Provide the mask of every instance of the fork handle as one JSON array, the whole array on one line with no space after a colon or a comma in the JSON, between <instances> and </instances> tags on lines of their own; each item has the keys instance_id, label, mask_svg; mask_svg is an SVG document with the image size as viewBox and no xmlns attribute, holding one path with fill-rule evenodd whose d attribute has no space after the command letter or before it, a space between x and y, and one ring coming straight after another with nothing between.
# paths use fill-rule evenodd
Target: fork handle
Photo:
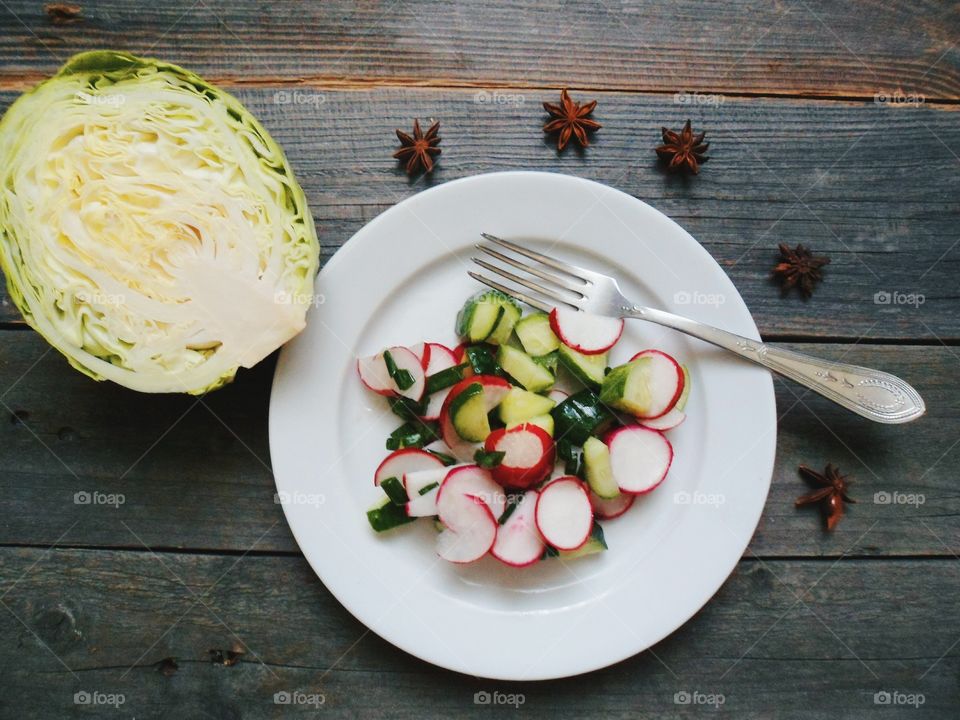
<instances>
[{"instance_id":1,"label":"fork handle","mask_svg":"<svg viewBox=\"0 0 960 720\"><path fill-rule=\"evenodd\" d=\"M877 422L892 424L910 422L925 413L925 404L917 391L903 380L891 374L869 368L833 362L772 346L686 318L657 309L636 306L624 310L623 316L641 319L674 329L727 350L789 378L864 417Z\"/></svg>"}]
</instances>

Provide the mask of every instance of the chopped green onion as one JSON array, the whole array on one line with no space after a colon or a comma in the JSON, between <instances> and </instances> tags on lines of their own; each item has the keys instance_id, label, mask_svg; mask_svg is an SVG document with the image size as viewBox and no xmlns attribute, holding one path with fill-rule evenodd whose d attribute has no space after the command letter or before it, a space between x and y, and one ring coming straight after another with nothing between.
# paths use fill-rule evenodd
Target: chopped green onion
<instances>
[{"instance_id":1,"label":"chopped green onion","mask_svg":"<svg viewBox=\"0 0 960 720\"><path fill-rule=\"evenodd\" d=\"M407 370L398 368L389 351L384 351L383 354L385 364L389 375L394 381L400 390L405 390L411 387L415 381L411 373Z\"/></svg>"}]
</instances>

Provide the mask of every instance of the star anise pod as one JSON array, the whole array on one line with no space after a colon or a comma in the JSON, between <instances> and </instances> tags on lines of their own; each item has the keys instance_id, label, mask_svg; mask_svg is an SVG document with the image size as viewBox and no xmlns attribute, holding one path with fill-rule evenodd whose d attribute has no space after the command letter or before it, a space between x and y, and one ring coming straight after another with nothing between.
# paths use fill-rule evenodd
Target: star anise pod
<instances>
[{"instance_id":1,"label":"star anise pod","mask_svg":"<svg viewBox=\"0 0 960 720\"><path fill-rule=\"evenodd\" d=\"M814 288L814 283L822 281L823 276L821 268L830 263L830 258L823 256L815 256L801 244L797 245L795 249L791 249L785 244L781 243L778 247L781 256L780 261L773 269L774 276L778 278L781 284L783 294L787 294L792 287L797 286L804 297L808 298L812 295Z\"/></svg>"},{"instance_id":2,"label":"star anise pod","mask_svg":"<svg viewBox=\"0 0 960 720\"><path fill-rule=\"evenodd\" d=\"M710 160L705 154L709 147L709 143L704 143L705 132L694 135L691 126L691 122L688 118L681 132L677 133L662 126L662 134L663 144L654 149L661 160L666 163L668 171L689 171L697 175L701 164Z\"/></svg>"},{"instance_id":3,"label":"star anise pod","mask_svg":"<svg viewBox=\"0 0 960 720\"><path fill-rule=\"evenodd\" d=\"M815 471L804 465L799 466L799 472L806 480L819 488L796 499L795 503L797 507L813 503L820 503L820 508L828 530L833 530L836 525L844 514L844 503L856 503L848 494L849 484L846 476L841 475L838 469L829 463L822 474Z\"/></svg>"},{"instance_id":4,"label":"star anise pod","mask_svg":"<svg viewBox=\"0 0 960 720\"><path fill-rule=\"evenodd\" d=\"M412 174L421 168L426 173L430 173L434 167L434 161L432 156L441 154L441 150L437 145L442 141L438 134L440 122L435 122L424 134L420 127L419 120L414 120L413 137L397 128L396 134L401 143L401 148L394 153L393 157L405 162L405 169L408 174Z\"/></svg>"},{"instance_id":5,"label":"star anise pod","mask_svg":"<svg viewBox=\"0 0 960 720\"><path fill-rule=\"evenodd\" d=\"M596 131L602 127L600 123L588 117L593 111L597 104L596 100L583 104L575 102L571 99L566 89L561 91L561 101L559 105L543 101L543 107L553 118L542 127L545 133L559 132L557 143L558 151L563 151L572 136L582 148L590 145L587 133Z\"/></svg>"}]
</instances>

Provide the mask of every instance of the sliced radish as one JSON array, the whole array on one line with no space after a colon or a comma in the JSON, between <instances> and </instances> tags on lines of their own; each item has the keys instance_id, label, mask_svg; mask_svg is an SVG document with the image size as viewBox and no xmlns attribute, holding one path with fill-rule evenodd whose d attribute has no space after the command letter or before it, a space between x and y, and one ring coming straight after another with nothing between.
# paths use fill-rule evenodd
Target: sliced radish
<instances>
[{"instance_id":1,"label":"sliced radish","mask_svg":"<svg viewBox=\"0 0 960 720\"><path fill-rule=\"evenodd\" d=\"M558 405L569 397L569 393L562 390L556 389L552 389L547 395L548 398L552 400Z\"/></svg>"},{"instance_id":2,"label":"sliced radish","mask_svg":"<svg viewBox=\"0 0 960 720\"><path fill-rule=\"evenodd\" d=\"M378 486L387 478L394 477L405 483L405 476L409 473L432 470L446 470L442 461L433 454L417 448L405 448L393 452L384 459L375 471L374 484Z\"/></svg>"},{"instance_id":3,"label":"sliced radish","mask_svg":"<svg viewBox=\"0 0 960 720\"><path fill-rule=\"evenodd\" d=\"M565 345L583 354L599 354L607 351L617 342L622 333L624 325L623 319L596 315L567 308L554 308L550 314L550 324L552 329Z\"/></svg>"},{"instance_id":4,"label":"sliced radish","mask_svg":"<svg viewBox=\"0 0 960 720\"><path fill-rule=\"evenodd\" d=\"M431 344L422 342L408 348L418 357L418 358L426 374L428 369L431 357Z\"/></svg>"},{"instance_id":5,"label":"sliced radish","mask_svg":"<svg viewBox=\"0 0 960 720\"><path fill-rule=\"evenodd\" d=\"M504 524L498 529L496 539L490 553L499 560L514 567L525 567L538 561L543 554L545 547L542 537L537 529L535 516L538 496L537 491L532 490L525 493Z\"/></svg>"},{"instance_id":6,"label":"sliced radish","mask_svg":"<svg viewBox=\"0 0 960 720\"><path fill-rule=\"evenodd\" d=\"M388 372L383 353L364 358L358 359L358 372L363 383L374 392L383 395L403 396L416 401L420 400L423 395L425 387L425 372L420 360L414 352L407 348L400 346L395 346L387 348L398 370L408 371L415 382L405 389L400 389Z\"/></svg>"},{"instance_id":7,"label":"sliced radish","mask_svg":"<svg viewBox=\"0 0 960 720\"><path fill-rule=\"evenodd\" d=\"M448 471L446 467L432 469L407 473L404 479L404 484L408 498L406 506L407 515L413 517L433 516L437 514L436 499L440 485L443 481Z\"/></svg>"},{"instance_id":8,"label":"sliced radish","mask_svg":"<svg viewBox=\"0 0 960 720\"><path fill-rule=\"evenodd\" d=\"M641 494L651 491L661 483L668 473L673 457L673 449L670 443L662 433L639 425L618 428L608 434L605 441L609 448L611 465L614 479L622 493Z\"/></svg>"},{"instance_id":9,"label":"sliced radish","mask_svg":"<svg viewBox=\"0 0 960 720\"><path fill-rule=\"evenodd\" d=\"M429 362L425 371L427 377L459 364L453 352L445 346L437 343L428 343L429 355ZM425 412L422 417L426 420L438 420L443 404L450 392L451 388L446 388L430 395Z\"/></svg>"},{"instance_id":10,"label":"sliced radish","mask_svg":"<svg viewBox=\"0 0 960 720\"><path fill-rule=\"evenodd\" d=\"M460 563L472 562L481 558L491 549L497 536L498 526L488 505L477 497L458 493L439 493L437 501L437 509L444 527L437 538L436 550L440 557L451 562Z\"/></svg>"},{"instance_id":11,"label":"sliced radish","mask_svg":"<svg viewBox=\"0 0 960 720\"><path fill-rule=\"evenodd\" d=\"M635 500L636 496L632 494L622 493L616 497L611 499L607 499L601 498L590 490L589 497L591 505L596 516L603 519L610 519L618 517L624 513L631 507Z\"/></svg>"},{"instance_id":12,"label":"sliced radish","mask_svg":"<svg viewBox=\"0 0 960 720\"><path fill-rule=\"evenodd\" d=\"M485 450L489 452L505 452L500 464L491 470L492 478L505 487L526 489L546 479L553 468L555 457L555 449L552 438L545 430L531 423L526 423L507 429L501 428L490 433L485 442Z\"/></svg>"},{"instance_id":13,"label":"sliced radish","mask_svg":"<svg viewBox=\"0 0 960 720\"><path fill-rule=\"evenodd\" d=\"M672 429L681 424L686 418L686 414L682 411L674 407L666 413L658 418L648 419L639 419L640 424L653 430L664 431Z\"/></svg>"},{"instance_id":14,"label":"sliced radish","mask_svg":"<svg viewBox=\"0 0 960 720\"><path fill-rule=\"evenodd\" d=\"M478 498L488 505L495 519L499 519L506 507L506 496L502 488L492 478L489 472L475 465L458 465L451 468L447 473L440 487L437 499L438 512L441 510L444 496L451 495L467 495ZM438 513L443 521L442 512Z\"/></svg>"},{"instance_id":15,"label":"sliced radish","mask_svg":"<svg viewBox=\"0 0 960 720\"><path fill-rule=\"evenodd\" d=\"M574 550L582 546L589 537L593 522L593 512L584 483L574 476L564 476L550 482L541 490L537 501L535 515L537 528L546 542L558 550Z\"/></svg>"},{"instance_id":16,"label":"sliced radish","mask_svg":"<svg viewBox=\"0 0 960 720\"><path fill-rule=\"evenodd\" d=\"M357 368L360 379L367 388L380 395L389 396L395 395L396 387L386 368L382 353L376 355L357 359Z\"/></svg>"},{"instance_id":17,"label":"sliced radish","mask_svg":"<svg viewBox=\"0 0 960 720\"><path fill-rule=\"evenodd\" d=\"M651 361L648 371L648 387L650 394L650 410L641 417L645 419L656 419L668 413L676 404L682 394L685 383L685 376L682 368L673 357L662 351L654 349L649 349L636 354L631 358L631 362L642 357L649 357Z\"/></svg>"}]
</instances>

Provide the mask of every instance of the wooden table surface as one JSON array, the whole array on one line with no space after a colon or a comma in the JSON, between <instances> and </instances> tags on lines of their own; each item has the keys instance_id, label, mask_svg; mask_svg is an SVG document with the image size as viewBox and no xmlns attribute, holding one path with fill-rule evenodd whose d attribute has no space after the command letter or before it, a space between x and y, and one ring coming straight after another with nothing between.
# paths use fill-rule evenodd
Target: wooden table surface
<instances>
[{"instance_id":1,"label":"wooden table surface","mask_svg":"<svg viewBox=\"0 0 960 720\"><path fill-rule=\"evenodd\" d=\"M272 359L205 398L143 395L83 378L25 324L4 294L0 310L0 718L126 717L176 718L512 716L516 707L475 704L475 692L520 694L522 713L533 717L956 718L960 701L960 497L956 467L960 457L960 107L960 3L939 1L691 0L657 3L626 0L294 2L79 0L79 16L59 23L37 1L0 0L0 108L47 75L74 52L107 47L155 56L189 67L238 94L284 147L306 193L321 236L323 261L377 213L427 187L480 172L528 168L573 174L613 185L661 209L691 231L732 277L767 340L908 377L927 399L928 415L910 426L875 426L778 380L779 442L771 492L756 535L737 569L711 602L687 625L646 653L576 680L504 684L443 671L407 655L366 630L329 594L304 561L274 500L266 427ZM853 476L856 503L834 533L822 531L816 512L795 510L792 499L806 490L795 467L831 461ZM602 129L587 152L557 153L540 133L542 100L555 100L564 85L579 99L596 98ZM678 128L687 117L709 133L712 159L696 179L663 175L652 152L662 124ZM812 300L781 296L769 278L778 242L807 244L833 260ZM433 176L410 182L392 159L394 127L409 127L414 117L442 120L443 156ZM119 507L77 504L77 492L122 493ZM311 694L318 704L277 705L275 692ZM124 699L119 707L76 702L84 691Z\"/></svg>"}]
</instances>

